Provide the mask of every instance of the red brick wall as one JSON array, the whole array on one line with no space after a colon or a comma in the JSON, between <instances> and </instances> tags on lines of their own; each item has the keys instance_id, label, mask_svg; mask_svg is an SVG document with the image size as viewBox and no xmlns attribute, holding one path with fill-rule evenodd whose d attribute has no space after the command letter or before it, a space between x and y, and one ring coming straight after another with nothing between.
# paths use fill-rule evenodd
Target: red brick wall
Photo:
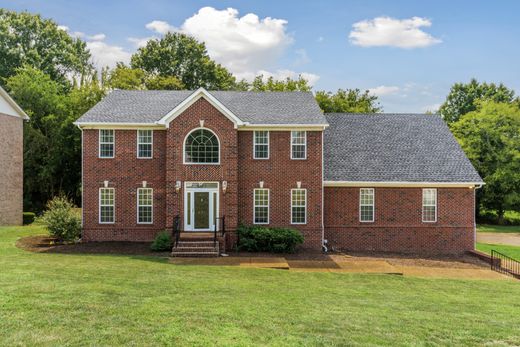
<instances>
[{"instance_id":1,"label":"red brick wall","mask_svg":"<svg viewBox=\"0 0 520 347\"><path fill-rule=\"evenodd\" d=\"M270 188L270 227L291 227L299 230L304 234L305 240L304 248L321 249L322 227L322 133L318 131L307 131L307 160L290 160L290 153L291 149L290 142L290 131L270 131L270 154L268 160L253 160L253 131L241 131L238 136L239 150L238 166L239 188L238 200L239 206L239 222L249 225L253 223L253 192L255 188L259 188L259 182L264 180L264 188ZM301 181L301 188L307 188L307 225L291 225L291 188L297 188L297 181Z\"/></svg>"},{"instance_id":2,"label":"red brick wall","mask_svg":"<svg viewBox=\"0 0 520 347\"><path fill-rule=\"evenodd\" d=\"M166 130L153 130L153 159L137 159L137 130L115 130L115 158L98 159L98 130L83 130L83 240L88 241L128 241L145 241L153 239L156 233L165 228L166 184L165 186L166 140ZM109 181L109 187L115 188L115 224L98 224L99 188L103 187L105 180ZM142 181L147 181L147 187L153 188L154 197L153 218L153 224L137 224L137 189L142 187Z\"/></svg>"},{"instance_id":3,"label":"red brick wall","mask_svg":"<svg viewBox=\"0 0 520 347\"><path fill-rule=\"evenodd\" d=\"M343 187L325 187L325 208L324 212L325 238L329 241L329 245L339 249L355 251L372 251L414 253L445 254L463 253L474 248L474 190L466 188L438 188L438 217L436 223L422 223L422 188L375 188L375 221L371 223L359 223L359 188Z\"/></svg>"},{"instance_id":4,"label":"red brick wall","mask_svg":"<svg viewBox=\"0 0 520 347\"><path fill-rule=\"evenodd\" d=\"M226 216L226 227L231 230L237 229L237 191L238 187L237 170L237 159L238 155L237 140L237 132L232 121L223 115L206 100L201 98L175 119L171 122L166 134L166 174L167 196L167 225L172 226L174 215L179 215L181 219L181 228L183 223L184 207L183 201L184 197L184 182L189 181L228 181L226 193L223 195L221 183L219 192L220 206L220 216ZM183 147L185 137L193 130L200 127L200 120L204 120L204 127L210 129L218 136L220 143L220 165L183 165ZM174 187L177 180L182 182L182 188L177 194Z\"/></svg>"}]
</instances>

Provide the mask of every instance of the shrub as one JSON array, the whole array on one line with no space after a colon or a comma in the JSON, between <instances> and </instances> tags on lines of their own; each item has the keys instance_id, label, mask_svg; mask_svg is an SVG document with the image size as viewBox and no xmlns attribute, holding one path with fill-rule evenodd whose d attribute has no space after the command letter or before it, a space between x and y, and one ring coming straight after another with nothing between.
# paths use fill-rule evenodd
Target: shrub
<instances>
[{"instance_id":1,"label":"shrub","mask_svg":"<svg viewBox=\"0 0 520 347\"><path fill-rule=\"evenodd\" d=\"M163 232L158 233L155 238L150 247L152 251L167 251L171 250L172 246L172 239L170 233L166 231L161 231Z\"/></svg>"},{"instance_id":2,"label":"shrub","mask_svg":"<svg viewBox=\"0 0 520 347\"><path fill-rule=\"evenodd\" d=\"M70 200L62 196L58 196L49 201L46 206L46 210L43 215L42 221L47 224L47 228L50 234L61 241L70 241L78 239L80 237L81 227L81 219L77 212L74 210L75 206Z\"/></svg>"},{"instance_id":3,"label":"shrub","mask_svg":"<svg viewBox=\"0 0 520 347\"><path fill-rule=\"evenodd\" d=\"M304 238L300 232L294 229L286 228L272 228L256 226L240 226L237 231L239 236L239 240L238 249L253 252L294 253L297 246L303 243Z\"/></svg>"},{"instance_id":4,"label":"shrub","mask_svg":"<svg viewBox=\"0 0 520 347\"><path fill-rule=\"evenodd\" d=\"M23 212L23 225L28 225L33 223L35 219L35 213L31 212Z\"/></svg>"}]
</instances>

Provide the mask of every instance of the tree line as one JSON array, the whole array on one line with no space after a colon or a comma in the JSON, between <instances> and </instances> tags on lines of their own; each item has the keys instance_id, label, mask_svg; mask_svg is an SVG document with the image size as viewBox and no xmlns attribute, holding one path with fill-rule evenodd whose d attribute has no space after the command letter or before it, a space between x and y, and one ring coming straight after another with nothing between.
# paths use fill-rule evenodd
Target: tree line
<instances>
[{"instance_id":1,"label":"tree line","mask_svg":"<svg viewBox=\"0 0 520 347\"><path fill-rule=\"evenodd\" d=\"M72 123L113 89L154 90L192 90L202 87L210 90L285 91L313 91L304 78L276 80L272 77L256 76L253 81L239 80L224 67L210 58L204 43L181 33L169 33L158 39L151 39L131 56L129 64L119 63L112 69L104 67L99 74L94 67L86 43L79 38L72 37L52 20L26 12L17 12L0 9L0 82L32 119L24 125L24 210L40 211L48 200L58 194L65 194L79 205L81 198L81 133ZM478 194L479 207L495 210L503 217L504 210L520 210L519 137L520 102L513 91L502 85L481 83L473 80L466 84L458 83L454 85L439 111L449 125L465 151L487 184ZM340 89L334 92L315 90L314 95L321 109L325 112L377 113L383 111L377 97L359 89Z\"/></svg>"}]
</instances>

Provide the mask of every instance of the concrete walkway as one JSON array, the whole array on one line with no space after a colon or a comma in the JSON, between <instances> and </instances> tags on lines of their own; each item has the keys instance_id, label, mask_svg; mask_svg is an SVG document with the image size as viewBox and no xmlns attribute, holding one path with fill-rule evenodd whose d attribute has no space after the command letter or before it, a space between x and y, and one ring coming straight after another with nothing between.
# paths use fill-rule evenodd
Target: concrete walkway
<instances>
[{"instance_id":1,"label":"concrete walkway","mask_svg":"<svg viewBox=\"0 0 520 347\"><path fill-rule=\"evenodd\" d=\"M511 278L481 266L453 261L434 261L411 259L397 259L358 257L354 257L346 255L328 255L316 260L298 259L279 257L263 257L235 256L212 258L171 258L170 263L180 266L193 265L224 266L232 266L246 268L263 268L282 269L297 272L326 272L349 273L368 273L391 274L416 277L431 278L470 279L513 280Z\"/></svg>"},{"instance_id":2,"label":"concrete walkway","mask_svg":"<svg viewBox=\"0 0 520 347\"><path fill-rule=\"evenodd\" d=\"M491 244L498 244L507 245L520 246L520 233L497 233L481 232L477 232L477 242Z\"/></svg>"}]
</instances>

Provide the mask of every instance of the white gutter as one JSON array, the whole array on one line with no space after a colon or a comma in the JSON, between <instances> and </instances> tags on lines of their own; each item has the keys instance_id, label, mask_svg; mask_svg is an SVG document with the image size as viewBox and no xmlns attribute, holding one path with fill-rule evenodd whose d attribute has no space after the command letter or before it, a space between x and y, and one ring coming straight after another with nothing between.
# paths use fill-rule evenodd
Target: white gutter
<instances>
[{"instance_id":1,"label":"white gutter","mask_svg":"<svg viewBox=\"0 0 520 347\"><path fill-rule=\"evenodd\" d=\"M323 185L327 187L467 187L471 188L475 187L479 188L486 183L480 182L414 182L404 181L388 182L366 181L324 181Z\"/></svg>"}]
</instances>

